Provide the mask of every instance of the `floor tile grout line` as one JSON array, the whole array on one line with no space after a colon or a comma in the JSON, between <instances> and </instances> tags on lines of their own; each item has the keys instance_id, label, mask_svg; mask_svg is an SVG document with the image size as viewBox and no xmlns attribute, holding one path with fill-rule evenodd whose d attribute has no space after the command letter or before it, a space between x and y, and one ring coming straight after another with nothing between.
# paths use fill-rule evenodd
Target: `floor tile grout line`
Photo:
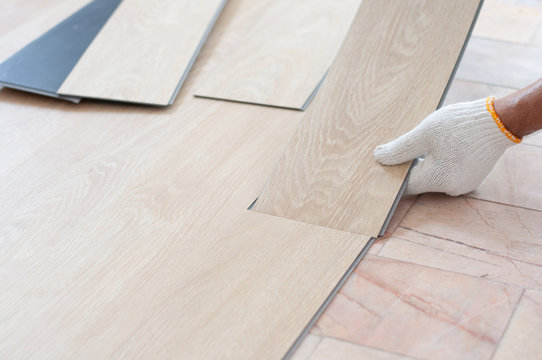
<instances>
[{"instance_id":1,"label":"floor tile grout line","mask_svg":"<svg viewBox=\"0 0 542 360\"><path fill-rule=\"evenodd\" d=\"M308 355L305 359L306 360L310 360L310 359L314 353L315 353L318 348L322 343L324 339L324 337L319 335L312 335L320 337L319 338L318 343L316 345Z\"/></svg>"},{"instance_id":2,"label":"floor tile grout line","mask_svg":"<svg viewBox=\"0 0 542 360\"><path fill-rule=\"evenodd\" d=\"M516 45L531 48L541 48L538 46L530 44L532 43L527 42L523 43L523 42L512 41L510 40L498 39L480 35L477 35L473 34L471 38L487 41L495 42L510 45Z\"/></svg>"},{"instance_id":3,"label":"floor tile grout line","mask_svg":"<svg viewBox=\"0 0 542 360\"><path fill-rule=\"evenodd\" d=\"M542 209L538 209L530 208L523 206L505 203L493 200L486 199L475 197L471 195L467 194L463 195L468 198L480 201L497 204L500 205L505 206L522 209L524 210L542 212Z\"/></svg>"},{"instance_id":4,"label":"floor tile grout line","mask_svg":"<svg viewBox=\"0 0 542 360\"><path fill-rule=\"evenodd\" d=\"M487 82L480 81L471 79L472 78L462 77L460 74L459 76L454 79L457 80L472 82L485 85L509 89L513 91L520 89L512 86L499 84ZM532 82L533 82L538 79L533 79Z\"/></svg>"},{"instance_id":5,"label":"floor tile grout line","mask_svg":"<svg viewBox=\"0 0 542 360\"><path fill-rule=\"evenodd\" d=\"M528 40L528 44L532 45L536 47L542 48L542 46L538 45L535 41L536 38L539 33L542 32L542 20L539 20L539 22L534 31L531 35ZM541 13L542 15L542 9L538 9Z\"/></svg>"},{"instance_id":6,"label":"floor tile grout line","mask_svg":"<svg viewBox=\"0 0 542 360\"><path fill-rule=\"evenodd\" d=\"M490 359L493 359L497 352L507 332L520 304L524 297L526 289L523 286L523 289L513 310L508 319L507 323L502 332L501 335L494 348L491 356Z\"/></svg>"},{"instance_id":7,"label":"floor tile grout line","mask_svg":"<svg viewBox=\"0 0 542 360\"><path fill-rule=\"evenodd\" d=\"M542 291L542 287L533 287L515 283L511 282L507 282L485 277L472 275L454 270L445 269L429 265L413 262L409 260L400 259L383 255L376 255L376 256L394 261L401 262L427 268L450 273L463 276L470 277L468 278L483 280L492 283L505 286L509 286L531 290L536 291ZM421 246L425 246L425 245L417 243L414 241L398 238L401 240L410 242ZM476 261L476 258L471 260ZM432 248L438 250L438 248Z\"/></svg>"},{"instance_id":8,"label":"floor tile grout line","mask_svg":"<svg viewBox=\"0 0 542 360\"><path fill-rule=\"evenodd\" d=\"M358 343L348 340L333 336L327 335L318 335L320 336L324 339L326 338L341 342L347 344L358 347L371 349L394 355L400 356L402 357L406 357L410 360L421 360L421 358L416 358L410 355L400 353L387 350L372 346Z\"/></svg>"},{"instance_id":9,"label":"floor tile grout line","mask_svg":"<svg viewBox=\"0 0 542 360\"><path fill-rule=\"evenodd\" d=\"M427 236L436 238L444 241L448 241L457 244L489 253L495 256L514 261L522 262L522 263L538 267L542 267L542 264L539 264L516 258L513 258L496 252L492 250L472 245L456 240L448 238L445 238L441 236L434 234L427 233L410 228L403 226L399 226L402 228L408 230Z\"/></svg>"},{"instance_id":10,"label":"floor tile grout line","mask_svg":"<svg viewBox=\"0 0 542 360\"><path fill-rule=\"evenodd\" d=\"M518 90L519 88L509 86L497 85L481 81L472 79L466 79L462 78L458 77L460 78L455 78L452 80L457 80L459 81L471 83L479 85L485 85L490 86L503 88L508 89L512 91Z\"/></svg>"}]
</instances>

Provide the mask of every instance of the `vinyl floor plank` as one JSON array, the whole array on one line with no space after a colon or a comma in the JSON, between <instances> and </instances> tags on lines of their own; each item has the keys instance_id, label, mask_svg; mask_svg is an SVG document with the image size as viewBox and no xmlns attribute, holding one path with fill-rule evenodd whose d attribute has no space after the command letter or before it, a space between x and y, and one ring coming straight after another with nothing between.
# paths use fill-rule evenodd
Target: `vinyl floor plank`
<instances>
[{"instance_id":1,"label":"vinyl floor plank","mask_svg":"<svg viewBox=\"0 0 542 360\"><path fill-rule=\"evenodd\" d=\"M197 55L226 0L164 0L160 1L148 0L124 0L90 46L59 89L59 93L65 96L69 96L102 99L158 105L168 105L173 102Z\"/></svg>"},{"instance_id":2,"label":"vinyl floor plank","mask_svg":"<svg viewBox=\"0 0 542 360\"><path fill-rule=\"evenodd\" d=\"M54 116L58 123L75 124L54 135L37 153L12 168L0 181L0 278L0 315L4 320L1 329L0 358L32 357L47 358L86 358L137 357L225 359L279 358L284 355L368 241L367 237L260 214L246 210L258 193L299 122L302 113L221 102L210 102L189 96L189 87L172 107L161 109L89 101L78 105L12 92L0 92L0 106L7 126L23 128L23 119L41 133L40 122ZM15 147L25 144L24 134L10 144ZM13 155L0 152L2 163Z\"/></svg>"},{"instance_id":3,"label":"vinyl floor plank","mask_svg":"<svg viewBox=\"0 0 542 360\"><path fill-rule=\"evenodd\" d=\"M259 193L304 116L302 112L197 99L191 95L203 71L196 65L174 104L169 108L139 107L104 102L62 103L13 91L0 91L0 111L7 135L16 133L9 143L13 149L37 138L39 149L32 148L31 155L13 163L9 149L0 152L0 164L8 163L11 171L0 174L0 319L0 358L132 358L277 359L286 353L365 245L369 237L245 210ZM220 34L211 34L208 44L211 49L221 40ZM41 123L54 117L57 131L49 129ZM385 6L377 16L385 20ZM27 128L40 134L25 134Z\"/></svg>"},{"instance_id":4,"label":"vinyl floor plank","mask_svg":"<svg viewBox=\"0 0 542 360\"><path fill-rule=\"evenodd\" d=\"M360 4L361 0L299 0L294 2L286 0L268 0L262 1L240 0L230 0L220 21L224 29L223 40L214 51L204 71L204 76L195 91L195 96L296 109L305 109L336 55Z\"/></svg>"},{"instance_id":5,"label":"vinyl floor plank","mask_svg":"<svg viewBox=\"0 0 542 360\"><path fill-rule=\"evenodd\" d=\"M0 64L0 84L5 86L57 97L58 90L79 60L89 45L121 1L117 0L95 0L69 17Z\"/></svg>"},{"instance_id":6,"label":"vinyl floor plank","mask_svg":"<svg viewBox=\"0 0 542 360\"><path fill-rule=\"evenodd\" d=\"M479 5L479 1L416 1L412 2L364 0L346 39L323 85L255 205L254 210L269 214L376 237L387 217L409 169L409 163L398 166L381 166L374 160L373 151L377 145L392 140L413 127L436 108L449 80Z\"/></svg>"}]
</instances>

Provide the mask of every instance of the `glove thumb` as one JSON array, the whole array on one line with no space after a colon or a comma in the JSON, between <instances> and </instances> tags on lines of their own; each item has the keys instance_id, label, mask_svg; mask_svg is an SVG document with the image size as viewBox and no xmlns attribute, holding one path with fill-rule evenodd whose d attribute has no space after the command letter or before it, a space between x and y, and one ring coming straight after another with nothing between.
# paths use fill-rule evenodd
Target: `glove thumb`
<instances>
[{"instance_id":1,"label":"glove thumb","mask_svg":"<svg viewBox=\"0 0 542 360\"><path fill-rule=\"evenodd\" d=\"M422 155L428 151L428 146L422 131L421 128L417 127L393 141L376 147L374 154L375 160L384 165L397 165L406 162Z\"/></svg>"}]
</instances>

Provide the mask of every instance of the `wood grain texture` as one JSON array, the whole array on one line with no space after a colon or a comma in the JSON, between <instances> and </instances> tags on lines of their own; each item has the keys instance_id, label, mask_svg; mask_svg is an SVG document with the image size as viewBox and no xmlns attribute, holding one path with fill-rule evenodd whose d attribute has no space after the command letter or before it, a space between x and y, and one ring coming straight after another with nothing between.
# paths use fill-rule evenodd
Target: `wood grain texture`
<instances>
[{"instance_id":1,"label":"wood grain texture","mask_svg":"<svg viewBox=\"0 0 542 360\"><path fill-rule=\"evenodd\" d=\"M87 97L159 105L168 105L186 71L190 68L191 61L215 16L221 7L224 0L159 0L125 0L119 6L62 85L58 92L66 96Z\"/></svg>"},{"instance_id":2,"label":"wood grain texture","mask_svg":"<svg viewBox=\"0 0 542 360\"><path fill-rule=\"evenodd\" d=\"M299 109L303 107L325 74L334 59L362 0L299 0L295 1L283 0L254 1L250 0L230 0L220 20L225 26L223 40L215 50L205 70L205 76L194 93L198 96Z\"/></svg>"},{"instance_id":3,"label":"wood grain texture","mask_svg":"<svg viewBox=\"0 0 542 360\"><path fill-rule=\"evenodd\" d=\"M76 105L7 90L0 90L1 135L0 150L0 304L0 358L130 358L277 359L286 352L369 238L246 210L259 193L303 117L301 112L198 99L191 96L212 51L221 40L222 27L213 33L173 107L161 109L89 101Z\"/></svg>"},{"instance_id":4,"label":"wood grain texture","mask_svg":"<svg viewBox=\"0 0 542 360\"><path fill-rule=\"evenodd\" d=\"M479 2L471 0L449 2L445 0L390 1L364 0L345 41L323 85L254 207L256 211L329 227L377 237L411 164L390 167L378 165L373 157L374 148L379 144L390 141L413 127L436 108L448 81L468 32Z\"/></svg>"},{"instance_id":5,"label":"wood grain texture","mask_svg":"<svg viewBox=\"0 0 542 360\"><path fill-rule=\"evenodd\" d=\"M145 108L91 101L76 105L12 91L0 90L0 109L8 143L1 142L0 163L9 165L0 175L0 319L0 358L90 358L135 357L185 359L275 359L283 356L367 242L369 238L247 211L298 125L302 114L298 112L197 99L190 94L201 72L197 65L175 104L167 109ZM14 162L8 147L22 150ZM209 41L210 48L218 41L216 37ZM54 120L54 129L45 126Z\"/></svg>"}]
</instances>

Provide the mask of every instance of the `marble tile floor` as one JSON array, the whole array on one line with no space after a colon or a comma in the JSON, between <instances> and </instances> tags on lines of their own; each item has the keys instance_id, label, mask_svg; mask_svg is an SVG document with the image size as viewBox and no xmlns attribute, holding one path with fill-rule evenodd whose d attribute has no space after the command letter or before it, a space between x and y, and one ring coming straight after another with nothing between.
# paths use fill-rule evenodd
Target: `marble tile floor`
<instances>
[{"instance_id":1,"label":"marble tile floor","mask_svg":"<svg viewBox=\"0 0 542 360\"><path fill-rule=\"evenodd\" d=\"M350 359L542 359L542 195L542 132L524 138L523 143L508 150L482 185L474 192L460 197L432 194L402 198L383 238L377 239L366 256L357 267L293 356L294 360ZM445 104L474 100L489 95L502 96L542 77L542 0L485 0L480 16L455 78L445 100Z\"/></svg>"}]
</instances>

